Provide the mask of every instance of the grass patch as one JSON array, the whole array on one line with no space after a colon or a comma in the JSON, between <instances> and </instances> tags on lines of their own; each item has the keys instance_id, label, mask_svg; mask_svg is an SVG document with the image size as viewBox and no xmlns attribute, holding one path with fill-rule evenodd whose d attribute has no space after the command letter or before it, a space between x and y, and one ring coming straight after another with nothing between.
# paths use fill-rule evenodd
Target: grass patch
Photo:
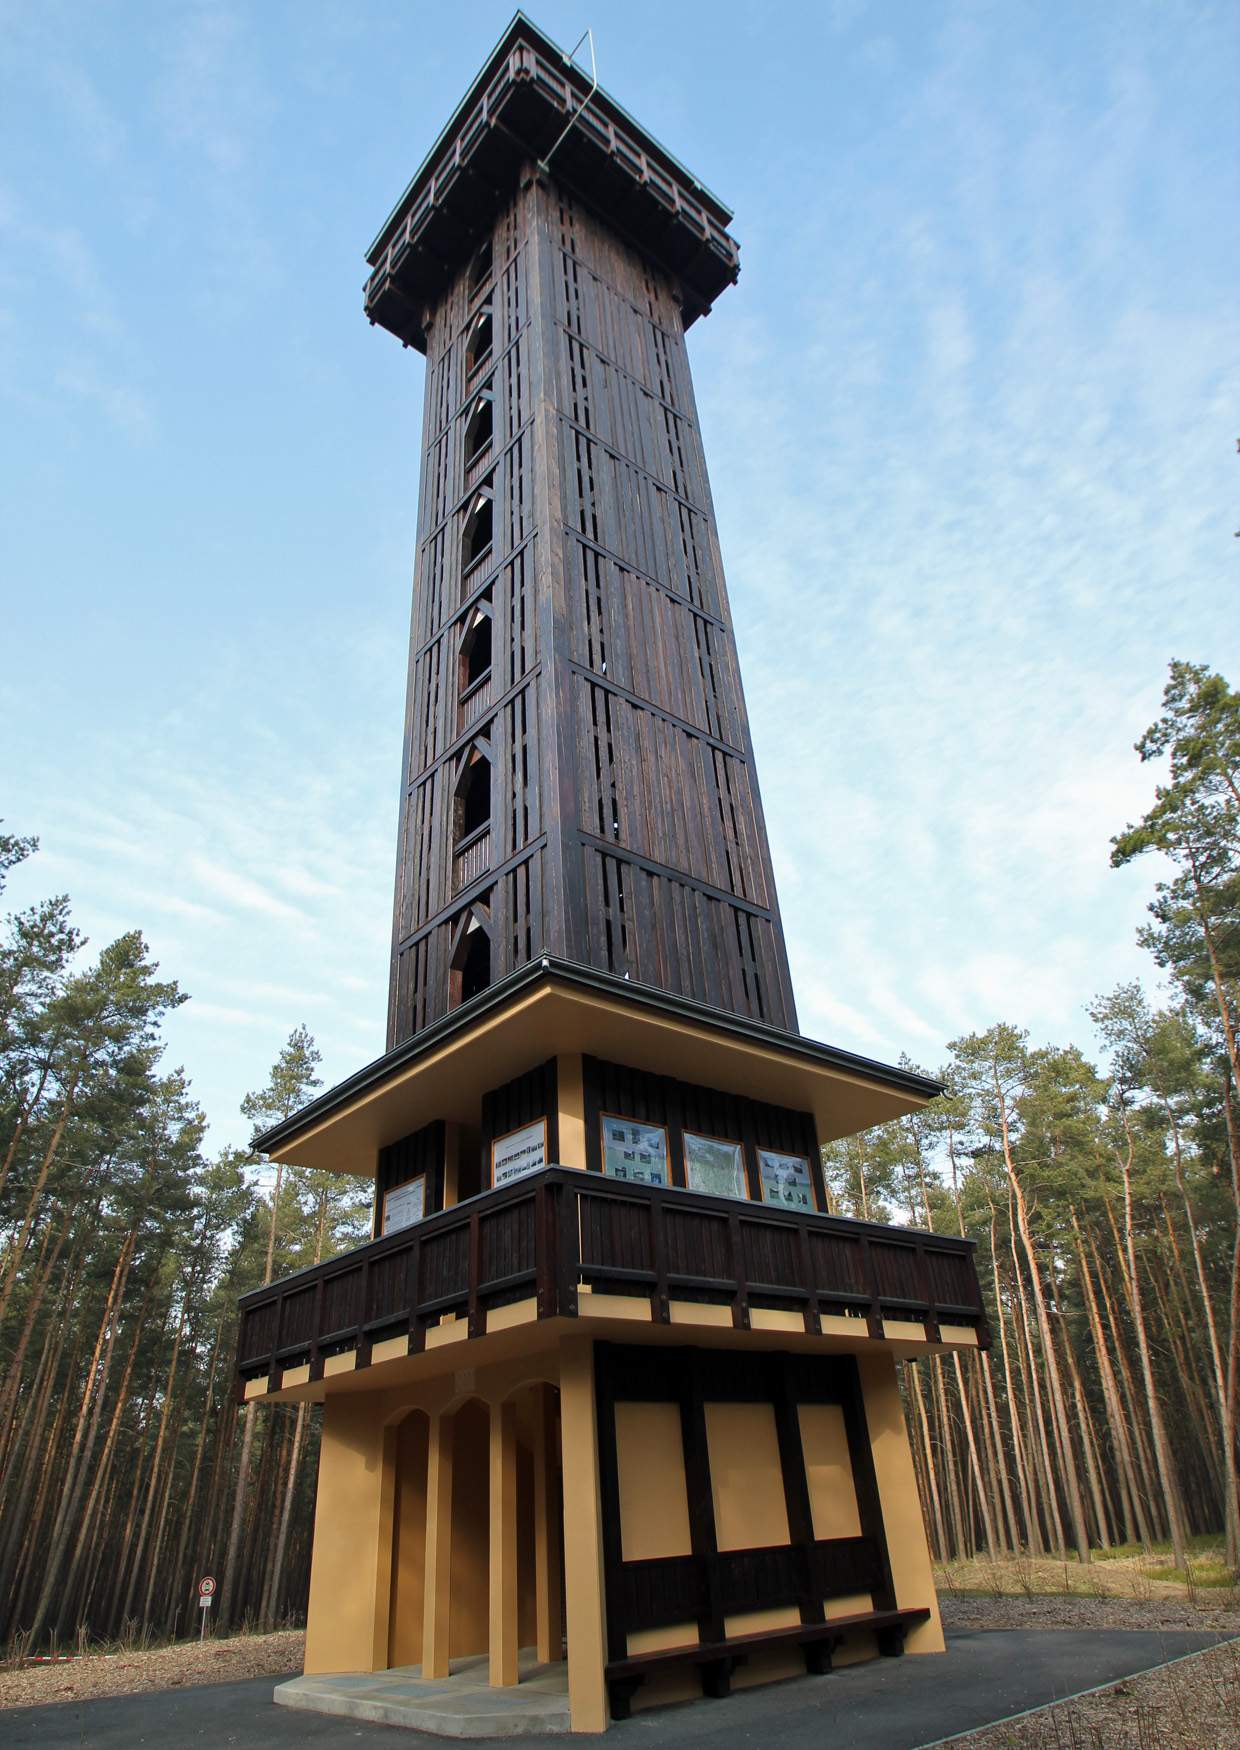
<instances>
[{"instance_id":1,"label":"grass patch","mask_svg":"<svg viewBox=\"0 0 1240 1750\"><path fill-rule=\"evenodd\" d=\"M1234 1585L1234 1574L1220 1559L1208 1557L1190 1561L1187 1574L1172 1564L1146 1565L1143 1570L1149 1578L1205 1588L1225 1588Z\"/></svg>"},{"instance_id":2,"label":"grass patch","mask_svg":"<svg viewBox=\"0 0 1240 1750\"><path fill-rule=\"evenodd\" d=\"M1139 1543L1127 1543L1104 1548L1091 1548L1092 1560L1099 1561L1129 1560L1146 1556L1173 1555L1173 1547L1169 1540L1153 1541L1147 1548ZM1186 1546L1190 1554L1213 1556L1223 1547L1217 1535L1200 1534L1189 1537L1186 1541Z\"/></svg>"},{"instance_id":3,"label":"grass patch","mask_svg":"<svg viewBox=\"0 0 1240 1750\"><path fill-rule=\"evenodd\" d=\"M1176 1600L1192 1605L1200 1594L1209 1594L1211 1609L1240 1599L1235 1577L1226 1563L1221 1539L1206 1536L1190 1540L1187 1569L1177 1569L1169 1544L1148 1552L1136 1546L1093 1552L1095 1559L1083 1565L1072 1551L1034 1558L1026 1553L998 1558L979 1557L935 1566L937 1584L945 1593L966 1596L1078 1597Z\"/></svg>"}]
</instances>

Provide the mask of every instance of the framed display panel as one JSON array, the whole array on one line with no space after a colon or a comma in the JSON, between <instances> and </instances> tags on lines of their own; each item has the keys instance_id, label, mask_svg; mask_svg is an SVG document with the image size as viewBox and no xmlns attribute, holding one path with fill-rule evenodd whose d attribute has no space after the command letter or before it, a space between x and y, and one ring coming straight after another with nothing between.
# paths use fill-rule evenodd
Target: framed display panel
<instances>
[{"instance_id":1,"label":"framed display panel","mask_svg":"<svg viewBox=\"0 0 1240 1750\"><path fill-rule=\"evenodd\" d=\"M426 1213L426 1176L421 1176L413 1180L392 1188L385 1193L383 1199L381 1234L385 1235L410 1226L423 1219Z\"/></svg>"},{"instance_id":2,"label":"framed display panel","mask_svg":"<svg viewBox=\"0 0 1240 1750\"><path fill-rule=\"evenodd\" d=\"M492 1188L498 1188L543 1167L547 1159L547 1118L541 1118L494 1139L491 1144L490 1179Z\"/></svg>"},{"instance_id":3,"label":"framed display panel","mask_svg":"<svg viewBox=\"0 0 1240 1750\"><path fill-rule=\"evenodd\" d=\"M764 1148L758 1148L757 1155L762 1200L767 1203L798 1210L812 1211L817 1208L809 1158Z\"/></svg>"},{"instance_id":4,"label":"framed display panel","mask_svg":"<svg viewBox=\"0 0 1240 1750\"><path fill-rule=\"evenodd\" d=\"M742 1141L708 1136L686 1130L683 1134L683 1146L686 1189L712 1195L748 1199L749 1194Z\"/></svg>"},{"instance_id":5,"label":"framed display panel","mask_svg":"<svg viewBox=\"0 0 1240 1750\"><path fill-rule=\"evenodd\" d=\"M668 1128L664 1125L648 1123L604 1112L600 1117L600 1132L602 1169L606 1175L630 1182L663 1186L670 1184L670 1158Z\"/></svg>"}]
</instances>

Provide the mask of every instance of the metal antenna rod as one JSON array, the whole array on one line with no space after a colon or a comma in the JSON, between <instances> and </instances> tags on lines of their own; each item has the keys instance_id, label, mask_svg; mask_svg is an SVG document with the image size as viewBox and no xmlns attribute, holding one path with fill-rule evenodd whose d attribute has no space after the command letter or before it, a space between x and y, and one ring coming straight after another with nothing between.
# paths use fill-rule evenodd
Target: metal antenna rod
<instances>
[{"instance_id":1,"label":"metal antenna rod","mask_svg":"<svg viewBox=\"0 0 1240 1750\"><path fill-rule=\"evenodd\" d=\"M576 55L582 44L588 42L590 54L592 81L590 89L569 120L544 159L539 162L539 169L544 172L549 172L550 161L597 91L599 82L598 78L592 29L587 28L566 58L567 64L572 65Z\"/></svg>"}]
</instances>

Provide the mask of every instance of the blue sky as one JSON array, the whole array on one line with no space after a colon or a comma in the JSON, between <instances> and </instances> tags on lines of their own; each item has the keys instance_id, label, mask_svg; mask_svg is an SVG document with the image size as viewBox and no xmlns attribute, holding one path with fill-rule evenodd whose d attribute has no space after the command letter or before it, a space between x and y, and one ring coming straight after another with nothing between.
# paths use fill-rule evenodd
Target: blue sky
<instances>
[{"instance_id":1,"label":"blue sky","mask_svg":"<svg viewBox=\"0 0 1240 1750\"><path fill-rule=\"evenodd\" d=\"M547 0L532 15L565 45L593 25L604 85L735 209L744 272L689 340L803 1030L859 1052L936 1064L953 1035L1009 1018L1041 1040L1091 1039L1083 1007L1097 991L1152 967L1133 945L1155 869L1109 870L1108 838L1147 804L1153 780L1131 745L1156 712L1168 659L1183 655L1240 678L1236 324L1237 18L1230 5L1026 0L785 5ZM14 904L66 889L95 945L136 924L193 999L171 1022L169 1062L185 1062L220 1143L246 1137L236 1106L300 1020L316 1034L332 1081L382 1050L408 611L416 508L423 364L360 314L365 248L511 14L508 4L0 2L0 466L3 472L0 814L44 848L9 889Z\"/></svg>"}]
</instances>

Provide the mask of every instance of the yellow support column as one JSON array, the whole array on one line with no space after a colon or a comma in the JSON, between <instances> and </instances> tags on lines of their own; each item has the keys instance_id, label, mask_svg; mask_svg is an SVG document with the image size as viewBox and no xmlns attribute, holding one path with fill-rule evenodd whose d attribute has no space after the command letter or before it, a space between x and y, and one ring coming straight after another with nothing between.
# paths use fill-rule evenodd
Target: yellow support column
<instances>
[{"instance_id":1,"label":"yellow support column","mask_svg":"<svg viewBox=\"0 0 1240 1750\"><path fill-rule=\"evenodd\" d=\"M582 1053L562 1053L557 1057L558 1115L558 1164L585 1171L586 1164L585 1106Z\"/></svg>"},{"instance_id":2,"label":"yellow support column","mask_svg":"<svg viewBox=\"0 0 1240 1750\"><path fill-rule=\"evenodd\" d=\"M539 1388L534 1421L533 1469L535 1564L535 1592L537 1659L541 1663L559 1661L563 1655L563 1634L560 1561L560 1538L556 1512L554 1407L551 1389L545 1385Z\"/></svg>"},{"instance_id":3,"label":"yellow support column","mask_svg":"<svg viewBox=\"0 0 1240 1750\"><path fill-rule=\"evenodd\" d=\"M427 1679L443 1679L449 1675L450 1594L453 1466L453 1421L450 1415L437 1414L429 1418L425 1548L422 1676Z\"/></svg>"},{"instance_id":4,"label":"yellow support column","mask_svg":"<svg viewBox=\"0 0 1240 1750\"><path fill-rule=\"evenodd\" d=\"M343 1395L326 1398L322 1427L304 1670L308 1674L354 1671L368 1672L387 1668L394 1502L394 1431L385 1429L374 1397Z\"/></svg>"},{"instance_id":5,"label":"yellow support column","mask_svg":"<svg viewBox=\"0 0 1240 1750\"><path fill-rule=\"evenodd\" d=\"M859 1355L857 1359L897 1608L930 1607L930 1617L907 1634L906 1649L909 1653L943 1652L945 1645L925 1529L893 1357L886 1352Z\"/></svg>"},{"instance_id":6,"label":"yellow support column","mask_svg":"<svg viewBox=\"0 0 1240 1750\"><path fill-rule=\"evenodd\" d=\"M606 1635L601 1537L601 1509L594 1388L593 1348L589 1338L571 1337L563 1341L560 1354L564 1543L571 1729L576 1732L603 1732L609 1723L605 1675Z\"/></svg>"},{"instance_id":7,"label":"yellow support column","mask_svg":"<svg viewBox=\"0 0 1240 1750\"><path fill-rule=\"evenodd\" d=\"M489 1655L489 1683L496 1688L518 1683L517 1499L515 1407L511 1401L491 1405L490 1418Z\"/></svg>"}]
</instances>

